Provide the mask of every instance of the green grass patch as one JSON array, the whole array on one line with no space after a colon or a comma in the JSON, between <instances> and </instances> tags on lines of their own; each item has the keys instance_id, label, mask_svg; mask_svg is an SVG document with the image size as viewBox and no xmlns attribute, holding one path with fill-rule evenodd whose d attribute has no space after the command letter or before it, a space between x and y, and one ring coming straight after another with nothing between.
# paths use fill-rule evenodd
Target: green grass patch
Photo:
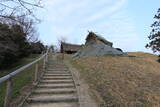
<instances>
[{"instance_id":1,"label":"green grass patch","mask_svg":"<svg viewBox=\"0 0 160 107\"><path fill-rule=\"evenodd\" d=\"M31 84L33 82L35 70L35 65L32 65L32 66L23 71L19 73L11 79L13 79L13 99L18 97L21 94L20 91L22 88L23 87L27 84ZM5 72L1 72L1 76L0 74L1 77L21 67L38 58L39 55L31 55L30 57L26 58L24 58L15 64L15 65L19 65L17 66L16 66L10 69L5 70ZM2 107L4 103L5 96L6 90L6 82L5 82L1 84L0 85L0 107ZM43 71L42 70L42 67L43 61L40 61L39 64L39 72Z\"/></svg>"},{"instance_id":2,"label":"green grass patch","mask_svg":"<svg viewBox=\"0 0 160 107\"><path fill-rule=\"evenodd\" d=\"M28 57L26 57L21 59L10 66L8 68L4 69L0 69L0 77L2 77L12 72L25 65L29 63L30 62L31 62L40 56L39 54L32 54Z\"/></svg>"}]
</instances>

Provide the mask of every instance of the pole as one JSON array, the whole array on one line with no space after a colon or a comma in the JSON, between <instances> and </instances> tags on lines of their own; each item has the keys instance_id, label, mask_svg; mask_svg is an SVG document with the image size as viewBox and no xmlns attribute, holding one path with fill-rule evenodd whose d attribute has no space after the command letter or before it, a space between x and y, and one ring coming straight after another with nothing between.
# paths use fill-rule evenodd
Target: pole
<instances>
[{"instance_id":1,"label":"pole","mask_svg":"<svg viewBox=\"0 0 160 107\"><path fill-rule=\"evenodd\" d=\"M38 63L37 61L35 68L35 75L34 82L36 85L38 78Z\"/></svg>"},{"instance_id":2,"label":"pole","mask_svg":"<svg viewBox=\"0 0 160 107\"><path fill-rule=\"evenodd\" d=\"M10 78L7 82L6 93L4 105L4 107L10 107L11 105L10 104L12 97L13 83L12 78Z\"/></svg>"}]
</instances>

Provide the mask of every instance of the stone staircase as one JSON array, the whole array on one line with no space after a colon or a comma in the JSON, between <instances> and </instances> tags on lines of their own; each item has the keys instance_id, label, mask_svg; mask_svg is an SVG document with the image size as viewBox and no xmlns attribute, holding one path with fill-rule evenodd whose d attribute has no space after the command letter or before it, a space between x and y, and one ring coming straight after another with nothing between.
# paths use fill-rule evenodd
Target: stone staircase
<instances>
[{"instance_id":1,"label":"stone staircase","mask_svg":"<svg viewBox=\"0 0 160 107\"><path fill-rule=\"evenodd\" d=\"M70 72L66 66L61 62L57 62L50 59L47 65L47 69L40 81L29 97L27 99L24 104L24 107L79 107L77 91L75 85L73 78Z\"/></svg>"}]
</instances>

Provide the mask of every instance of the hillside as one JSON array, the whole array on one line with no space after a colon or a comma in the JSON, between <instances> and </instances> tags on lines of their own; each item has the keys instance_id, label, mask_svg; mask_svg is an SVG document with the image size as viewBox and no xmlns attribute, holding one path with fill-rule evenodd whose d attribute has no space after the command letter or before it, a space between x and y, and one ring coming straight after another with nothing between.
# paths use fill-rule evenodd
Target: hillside
<instances>
[{"instance_id":1,"label":"hillside","mask_svg":"<svg viewBox=\"0 0 160 107\"><path fill-rule=\"evenodd\" d=\"M33 80L35 68L35 65L34 65L29 68L25 70L24 71L19 73L11 79L14 81L13 92L13 99L14 99L12 103L12 107L17 107L17 105L21 102L31 89ZM10 73L27 64L31 62L39 57L39 54L33 54L28 57L23 58L17 62L16 62L11 66L6 69L0 70L0 77L2 77ZM5 82L1 84L0 85L0 107L3 107L3 105L5 97L6 91L5 93L6 89L6 82ZM43 69L42 68L42 61L38 64L41 64L41 67L40 65L39 69Z\"/></svg>"},{"instance_id":2,"label":"hillside","mask_svg":"<svg viewBox=\"0 0 160 107\"><path fill-rule=\"evenodd\" d=\"M113 105L116 107L160 107L160 65L157 61L156 63L157 56L148 53L136 52L132 52L127 54L135 56L137 57L110 57L112 56L104 57L94 57L75 59L70 62L80 71L82 77L87 81L91 88L97 91L106 103L106 104Z\"/></svg>"}]
</instances>

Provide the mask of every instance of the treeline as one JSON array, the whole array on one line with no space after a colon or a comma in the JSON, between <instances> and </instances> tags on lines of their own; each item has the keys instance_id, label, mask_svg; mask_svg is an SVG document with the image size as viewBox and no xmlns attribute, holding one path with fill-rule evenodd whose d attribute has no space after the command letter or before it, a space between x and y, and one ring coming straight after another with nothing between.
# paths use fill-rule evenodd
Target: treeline
<instances>
[{"instance_id":1,"label":"treeline","mask_svg":"<svg viewBox=\"0 0 160 107\"><path fill-rule=\"evenodd\" d=\"M25 57L29 56L29 55L34 53L36 54L40 54L44 51L45 51L46 46L44 46L42 42L38 39L38 35L35 28L36 24L38 24L40 21L41 20L37 18L34 13L36 9L43 8L41 2L41 0L28 1L20 0L3 0L1 1L0 2L0 69L3 68L10 67L10 65L22 58Z\"/></svg>"},{"instance_id":2,"label":"treeline","mask_svg":"<svg viewBox=\"0 0 160 107\"><path fill-rule=\"evenodd\" d=\"M45 52L45 46L39 41L34 41L36 42L30 41L29 40L27 35L24 31L24 30L23 26L16 23L17 24L12 24L12 25L0 22L0 68L3 68L7 66L24 57L26 57L33 53L37 54L41 54L44 50Z\"/></svg>"}]
</instances>

